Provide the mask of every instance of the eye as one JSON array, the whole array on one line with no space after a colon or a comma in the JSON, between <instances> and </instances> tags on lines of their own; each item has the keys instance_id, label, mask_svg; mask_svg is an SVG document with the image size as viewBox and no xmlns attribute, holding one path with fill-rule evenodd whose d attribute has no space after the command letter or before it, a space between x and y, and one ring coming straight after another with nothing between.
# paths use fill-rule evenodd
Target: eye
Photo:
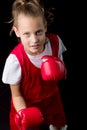
<instances>
[{"instance_id":1,"label":"eye","mask_svg":"<svg viewBox=\"0 0 87 130\"><path fill-rule=\"evenodd\" d=\"M30 35L30 33L27 33L27 32L23 34L25 37L29 37Z\"/></svg>"},{"instance_id":2,"label":"eye","mask_svg":"<svg viewBox=\"0 0 87 130\"><path fill-rule=\"evenodd\" d=\"M36 35L40 35L44 32L42 30L38 30L36 33Z\"/></svg>"}]
</instances>

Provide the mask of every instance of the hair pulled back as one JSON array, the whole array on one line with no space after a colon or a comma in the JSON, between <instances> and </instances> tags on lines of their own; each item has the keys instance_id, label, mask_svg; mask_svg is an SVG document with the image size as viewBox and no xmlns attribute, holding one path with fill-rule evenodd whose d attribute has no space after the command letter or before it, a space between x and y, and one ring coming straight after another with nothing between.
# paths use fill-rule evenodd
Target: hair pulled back
<instances>
[{"instance_id":1,"label":"hair pulled back","mask_svg":"<svg viewBox=\"0 0 87 130\"><path fill-rule=\"evenodd\" d=\"M47 24L49 25L53 20L53 15L51 11L51 9L47 10L44 10L44 8L42 4L40 4L40 0L15 0L12 6L12 20L9 22L13 24L12 27L10 34L13 32L13 26L17 26L17 20L19 15L21 14L28 15L32 17L38 17L38 16L42 17L44 24L48 23ZM49 24L48 22L49 20Z\"/></svg>"}]
</instances>

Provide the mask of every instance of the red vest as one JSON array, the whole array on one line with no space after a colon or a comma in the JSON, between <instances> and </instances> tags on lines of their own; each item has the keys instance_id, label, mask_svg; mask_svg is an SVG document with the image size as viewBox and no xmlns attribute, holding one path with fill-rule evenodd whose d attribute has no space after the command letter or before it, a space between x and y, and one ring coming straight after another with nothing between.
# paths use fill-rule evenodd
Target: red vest
<instances>
[{"instance_id":1,"label":"red vest","mask_svg":"<svg viewBox=\"0 0 87 130\"><path fill-rule=\"evenodd\" d=\"M20 42L13 50L11 53L15 55L16 55L21 66L22 72L21 89L20 89L26 102L27 106L28 107L32 105L34 105L40 107L41 111L43 112L45 121L49 124L51 123L57 126L62 126L66 123L65 114L64 116L63 106L62 106L60 94L58 88L57 83L53 81L45 81L42 79L41 72L40 68L38 68L34 65L31 62L27 56L25 52L22 44ZM58 51L59 43L57 35L51 34L47 34L47 38L48 36L52 47L52 55L57 56L58 56ZM14 118L16 111L14 107L12 101L11 103L10 120L10 129L13 130L18 130L14 120ZM55 117L56 114L56 119Z\"/></svg>"},{"instance_id":2,"label":"red vest","mask_svg":"<svg viewBox=\"0 0 87 130\"><path fill-rule=\"evenodd\" d=\"M21 66L22 72L21 88L21 91L25 99L26 103L28 102L28 105L33 102L37 102L47 98L48 97L52 96L57 90L57 84L53 81L43 81L42 77L41 76L41 72L40 68L38 68L32 64L28 57L27 56L25 52L22 44L20 42L11 53L16 55ZM47 34L47 38L48 36L52 47L52 55L57 56L58 56L58 46L59 44L57 35L51 34Z\"/></svg>"}]
</instances>

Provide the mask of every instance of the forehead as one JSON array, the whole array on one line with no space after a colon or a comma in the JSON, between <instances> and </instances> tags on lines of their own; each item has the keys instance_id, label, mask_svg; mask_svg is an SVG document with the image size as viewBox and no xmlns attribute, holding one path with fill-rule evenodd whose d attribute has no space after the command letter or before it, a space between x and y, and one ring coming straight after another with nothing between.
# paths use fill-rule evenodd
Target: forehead
<instances>
[{"instance_id":1,"label":"forehead","mask_svg":"<svg viewBox=\"0 0 87 130\"><path fill-rule=\"evenodd\" d=\"M28 15L24 15L22 14L18 16L17 27L19 30L20 31L25 32L23 31L30 32L34 32L38 30L39 29L45 29L45 27L42 17L38 16L39 17L33 17Z\"/></svg>"},{"instance_id":2,"label":"forehead","mask_svg":"<svg viewBox=\"0 0 87 130\"><path fill-rule=\"evenodd\" d=\"M43 24L44 24L42 17L38 16L39 17L35 17L28 15L21 14L18 16L17 23L18 25L23 24L21 25L28 24L32 24L30 25L34 24L38 24L36 23Z\"/></svg>"},{"instance_id":3,"label":"forehead","mask_svg":"<svg viewBox=\"0 0 87 130\"><path fill-rule=\"evenodd\" d=\"M19 14L17 20L19 22L23 21L22 22L24 21L31 20L37 21L36 20L38 21L39 20L43 22L44 21L42 17L40 16L32 16L28 14L24 15L26 14Z\"/></svg>"}]
</instances>

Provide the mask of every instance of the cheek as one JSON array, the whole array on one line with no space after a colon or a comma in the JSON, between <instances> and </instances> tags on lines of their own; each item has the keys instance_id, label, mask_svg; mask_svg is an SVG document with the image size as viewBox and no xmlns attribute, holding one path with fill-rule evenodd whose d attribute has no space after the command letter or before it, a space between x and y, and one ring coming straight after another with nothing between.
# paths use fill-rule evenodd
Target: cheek
<instances>
[{"instance_id":1,"label":"cheek","mask_svg":"<svg viewBox=\"0 0 87 130\"><path fill-rule=\"evenodd\" d=\"M26 44L28 42L28 38L22 37L21 40L23 44Z\"/></svg>"},{"instance_id":2,"label":"cheek","mask_svg":"<svg viewBox=\"0 0 87 130\"><path fill-rule=\"evenodd\" d=\"M44 36L42 37L41 38L41 42L44 44L46 40L46 37Z\"/></svg>"},{"instance_id":3,"label":"cheek","mask_svg":"<svg viewBox=\"0 0 87 130\"><path fill-rule=\"evenodd\" d=\"M27 46L27 42L26 39L22 38L21 41L23 45L23 46Z\"/></svg>"}]
</instances>

